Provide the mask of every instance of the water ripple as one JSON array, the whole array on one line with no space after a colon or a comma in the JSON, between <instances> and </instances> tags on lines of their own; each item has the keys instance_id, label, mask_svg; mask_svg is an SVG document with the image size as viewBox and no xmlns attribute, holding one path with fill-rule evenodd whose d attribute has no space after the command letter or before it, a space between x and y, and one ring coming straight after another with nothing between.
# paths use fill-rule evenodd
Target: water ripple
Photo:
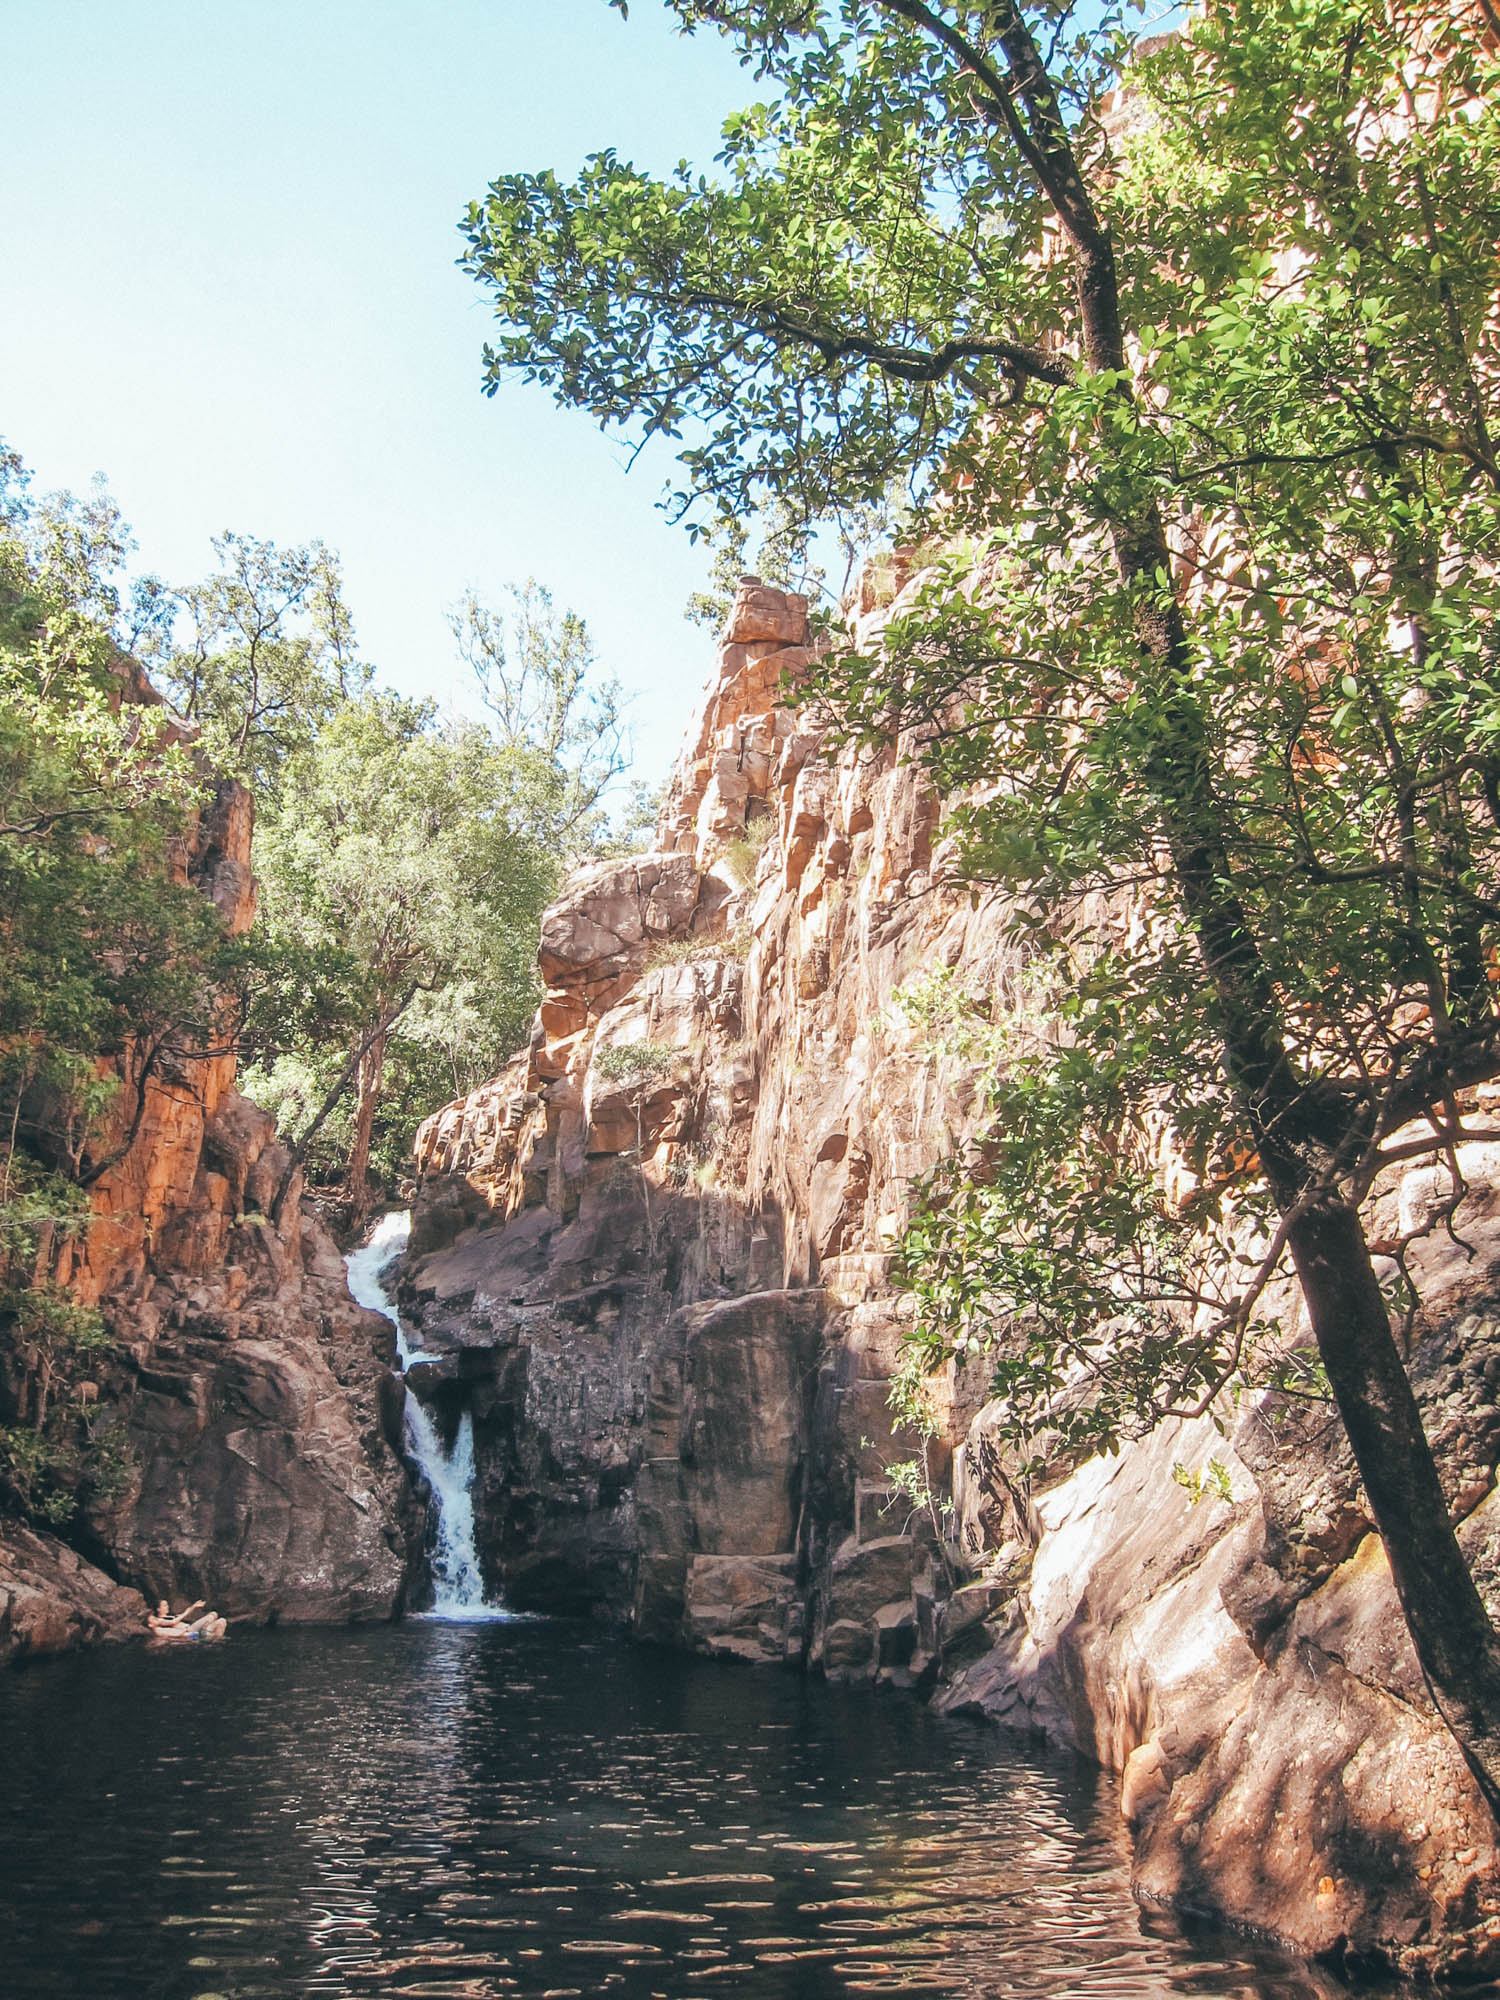
<instances>
[{"instance_id":1,"label":"water ripple","mask_svg":"<svg viewBox=\"0 0 1500 2000\"><path fill-rule=\"evenodd\" d=\"M562 1624L419 1625L370 1631L239 1635L222 1650L93 1655L0 1681L0 1956L7 2000L290 2000L300 1995L410 1996L412 2000L559 2000L605 1993L640 2000L722 1992L750 2000L849 2000L866 1994L939 1995L964 2000L1331 2000L1324 1977L1224 1938L1188 1941L1153 1919L1148 1930L1129 1898L1117 1815L1107 1786L1070 1760L1030 1755L989 1733L937 1719L914 1703L638 1650Z\"/></svg>"}]
</instances>

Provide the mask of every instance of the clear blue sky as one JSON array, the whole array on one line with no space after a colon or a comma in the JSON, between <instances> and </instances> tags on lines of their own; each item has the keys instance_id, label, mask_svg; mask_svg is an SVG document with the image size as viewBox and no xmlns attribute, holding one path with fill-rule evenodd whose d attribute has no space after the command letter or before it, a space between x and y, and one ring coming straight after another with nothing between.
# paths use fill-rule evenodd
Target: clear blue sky
<instances>
[{"instance_id":1,"label":"clear blue sky","mask_svg":"<svg viewBox=\"0 0 1500 2000\"><path fill-rule=\"evenodd\" d=\"M755 91L717 35L680 39L657 0L636 0L627 24L601 0L0 0L6 84L0 166L0 429L47 487L80 487L102 470L138 534L140 565L185 582L210 568L209 536L227 527L288 542L320 537L341 553L362 644L391 684L450 700L458 685L442 611L469 583L489 594L533 574L589 620L603 658L633 693L638 772L661 776L710 662L710 637L680 614L706 563L655 509L671 461L644 459L627 478L622 448L536 390L510 384L492 401L478 393L485 302L454 264L461 209L501 170L573 164L607 143L651 167L711 154L721 116Z\"/></svg>"}]
</instances>

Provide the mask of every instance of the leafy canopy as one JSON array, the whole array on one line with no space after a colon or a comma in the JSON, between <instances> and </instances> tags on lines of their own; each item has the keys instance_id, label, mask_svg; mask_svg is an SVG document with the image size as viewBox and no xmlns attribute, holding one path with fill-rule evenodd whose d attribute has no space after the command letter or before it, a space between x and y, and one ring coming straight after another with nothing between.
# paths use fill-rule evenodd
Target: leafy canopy
<instances>
[{"instance_id":1,"label":"leafy canopy","mask_svg":"<svg viewBox=\"0 0 1500 2000\"><path fill-rule=\"evenodd\" d=\"M1007 150L987 143L972 103L972 78L895 7L675 7L686 28L715 24L738 40L776 94L728 120L713 175L683 165L662 181L603 151L569 184L550 171L500 176L467 214L465 266L493 293L499 330L485 356L488 391L514 372L642 442L657 434L677 442L687 481L674 500L680 514L703 495L722 513L746 515L760 499L794 505L807 517L884 499L893 484L920 501L971 448L974 410L1012 402L1020 379L1066 380L1068 364L1048 351L1061 328L1068 286L1061 267L1039 265L1045 205ZM1074 43L1065 56L1071 96L1085 108L1109 64L1109 33Z\"/></svg>"},{"instance_id":2,"label":"leafy canopy","mask_svg":"<svg viewBox=\"0 0 1500 2000\"><path fill-rule=\"evenodd\" d=\"M203 582L172 592L158 585L159 621L144 655L157 682L183 716L201 727L205 752L219 769L246 782L259 799L269 801L278 793L288 759L341 705L369 687L373 670L360 659L337 558L320 542L290 548L228 532L212 542L220 567Z\"/></svg>"},{"instance_id":3,"label":"leafy canopy","mask_svg":"<svg viewBox=\"0 0 1500 2000\"><path fill-rule=\"evenodd\" d=\"M250 1024L261 1039L246 1088L288 1119L289 1132L304 1130L356 1044L388 1017L400 1018L395 1104L388 1104L380 1156L387 1171L399 1171L416 1120L485 1073L523 1036L535 998L533 960L539 911L556 886L556 854L535 838L508 754L479 726L439 726L431 706L373 692L343 704L290 763L279 808L263 822L257 853L264 925L294 966L325 968L321 983L295 980ZM350 1141L347 1111L323 1138L318 1161L331 1170Z\"/></svg>"},{"instance_id":4,"label":"leafy canopy","mask_svg":"<svg viewBox=\"0 0 1500 2000\"><path fill-rule=\"evenodd\" d=\"M223 1035L223 992L234 957L213 906L180 879L180 843L204 795L203 774L187 756L176 724L119 646L139 632L150 602L122 592L115 578L130 544L116 510L101 488L82 503L64 496L34 497L20 460L0 445L0 1458L0 1497L55 1527L71 1522L81 1501L106 1498L125 1470L114 1431L81 1397L82 1377L107 1343L103 1320L48 1281L59 1248L81 1233L89 1217L88 1189L128 1145L151 1074L172 1071Z\"/></svg>"},{"instance_id":5,"label":"leafy canopy","mask_svg":"<svg viewBox=\"0 0 1500 2000\"><path fill-rule=\"evenodd\" d=\"M129 546L117 514L102 493L83 506L62 497L34 502L18 460L4 453L6 480L0 523L0 941L0 1140L12 1155L20 1144L71 1178L97 1174L100 1160L86 1156L102 1115L123 1087L117 1075L101 1073L100 1058L125 1058L127 1082L212 1043L219 1034L219 995L231 960L213 907L181 880L175 845L204 795L202 772L191 763L173 719L119 648L115 635L129 615L111 576Z\"/></svg>"},{"instance_id":6,"label":"leafy canopy","mask_svg":"<svg viewBox=\"0 0 1500 2000\"><path fill-rule=\"evenodd\" d=\"M509 591L499 612L471 589L448 615L459 656L471 670L507 771L518 826L524 821L551 850L582 856L606 838L605 797L625 768L624 698L617 680L600 678L594 646L585 621L576 612L556 609L551 593L533 580Z\"/></svg>"}]
</instances>

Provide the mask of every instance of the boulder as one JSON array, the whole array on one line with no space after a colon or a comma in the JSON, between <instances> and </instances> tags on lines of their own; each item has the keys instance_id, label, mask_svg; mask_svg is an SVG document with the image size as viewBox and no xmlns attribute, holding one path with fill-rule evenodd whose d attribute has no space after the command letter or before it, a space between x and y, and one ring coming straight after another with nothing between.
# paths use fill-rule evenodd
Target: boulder
<instances>
[{"instance_id":1,"label":"boulder","mask_svg":"<svg viewBox=\"0 0 1500 2000\"><path fill-rule=\"evenodd\" d=\"M145 1637L148 1604L138 1591L119 1584L55 1538L8 1520L0 1523L0 1664L19 1663L95 1643Z\"/></svg>"},{"instance_id":2,"label":"boulder","mask_svg":"<svg viewBox=\"0 0 1500 2000\"><path fill-rule=\"evenodd\" d=\"M796 1594L795 1555L752 1558L731 1556L694 1556L688 1565L683 1620L683 1638L693 1649L761 1663L779 1663L797 1657L798 1629L792 1615Z\"/></svg>"},{"instance_id":3,"label":"boulder","mask_svg":"<svg viewBox=\"0 0 1500 2000\"><path fill-rule=\"evenodd\" d=\"M191 1336L160 1344L137 1376L128 1404L127 1434L140 1468L128 1501L95 1524L116 1568L151 1597L204 1598L230 1618L258 1622L322 1622L391 1617L402 1602L406 1568L405 1540L395 1520L397 1472L381 1432L376 1371L370 1370L367 1407L357 1411L317 1342L244 1338L223 1342ZM371 1316L366 1338L383 1347L388 1324Z\"/></svg>"},{"instance_id":4,"label":"boulder","mask_svg":"<svg viewBox=\"0 0 1500 2000\"><path fill-rule=\"evenodd\" d=\"M829 1570L826 1591L829 1618L870 1623L880 1609L892 1601L911 1602L919 1551L907 1536L889 1536L861 1543L849 1537L836 1551Z\"/></svg>"},{"instance_id":5,"label":"boulder","mask_svg":"<svg viewBox=\"0 0 1500 2000\"><path fill-rule=\"evenodd\" d=\"M870 1625L862 1621L843 1619L832 1622L825 1628L815 1649L816 1656L826 1676L831 1679L848 1678L874 1668L876 1656L876 1636Z\"/></svg>"}]
</instances>

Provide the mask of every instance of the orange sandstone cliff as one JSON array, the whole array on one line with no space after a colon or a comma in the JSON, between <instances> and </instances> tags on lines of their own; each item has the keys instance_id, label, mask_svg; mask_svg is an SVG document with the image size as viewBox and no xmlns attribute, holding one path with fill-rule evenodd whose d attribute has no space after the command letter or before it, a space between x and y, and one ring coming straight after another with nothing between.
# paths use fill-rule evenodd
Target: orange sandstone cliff
<instances>
[{"instance_id":1,"label":"orange sandstone cliff","mask_svg":"<svg viewBox=\"0 0 1500 2000\"><path fill-rule=\"evenodd\" d=\"M100 1305L114 1344L86 1390L125 1443L125 1489L62 1541L11 1522L0 1522L0 1662L142 1631L144 1597L207 1598L233 1619L298 1621L391 1616L401 1603L407 1568L409 1488L399 1456L400 1400L390 1325L351 1302L339 1253L292 1183L278 1218L271 1210L288 1159L268 1116L234 1090L234 1056L216 1053L151 1075L140 1107L128 1087L92 1147L97 1161L122 1153L91 1187L92 1217L84 1236L52 1253L50 1274L84 1302ZM224 782L187 825L174 857L176 872L212 900L232 933L253 921L252 800L240 785ZM126 700L154 704L158 699L132 662L120 662Z\"/></svg>"}]
</instances>

